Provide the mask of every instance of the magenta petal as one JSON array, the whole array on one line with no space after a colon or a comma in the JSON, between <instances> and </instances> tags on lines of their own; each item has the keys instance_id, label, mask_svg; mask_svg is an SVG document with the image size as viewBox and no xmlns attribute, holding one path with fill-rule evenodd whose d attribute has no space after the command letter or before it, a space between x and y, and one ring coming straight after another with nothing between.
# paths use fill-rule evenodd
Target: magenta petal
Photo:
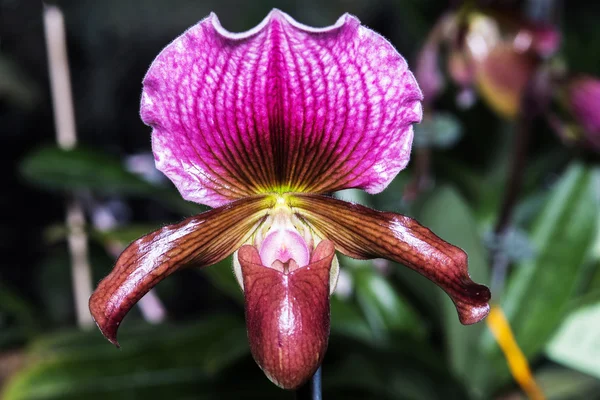
<instances>
[{"instance_id":1,"label":"magenta petal","mask_svg":"<svg viewBox=\"0 0 600 400\"><path fill-rule=\"evenodd\" d=\"M159 54L145 77L141 111L143 121L154 128L152 141L157 167L172 180L186 199L211 206L218 206L237 198L259 192L282 191L326 192L352 187L362 188L373 194L381 191L408 162L413 135L411 124L421 120L421 92L405 61L387 40L365 27L353 16L345 14L331 27L313 28L300 24L279 10L273 10L258 26L244 33L230 33L221 26L216 15L212 14L177 38Z\"/></svg>"}]
</instances>

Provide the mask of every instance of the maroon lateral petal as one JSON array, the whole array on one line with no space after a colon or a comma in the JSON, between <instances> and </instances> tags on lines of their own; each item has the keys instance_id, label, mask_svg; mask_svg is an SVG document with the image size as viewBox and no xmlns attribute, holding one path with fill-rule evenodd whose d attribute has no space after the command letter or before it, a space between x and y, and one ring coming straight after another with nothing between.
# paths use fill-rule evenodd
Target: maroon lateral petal
<instances>
[{"instance_id":1,"label":"maroon lateral petal","mask_svg":"<svg viewBox=\"0 0 600 400\"><path fill-rule=\"evenodd\" d=\"M453 301L458 311L460 322L464 324L473 324L484 318L489 312L490 291L487 287L473 282L468 274L467 255L463 250L446 242L413 219L399 214L388 212L380 212L358 204L354 204L328 197L317 195L293 194L287 201L297 215L310 225L324 237L334 242L337 250L353 258L363 259L384 258L401 263L425 276L444 290Z\"/></svg>"},{"instance_id":2,"label":"maroon lateral petal","mask_svg":"<svg viewBox=\"0 0 600 400\"><path fill-rule=\"evenodd\" d=\"M138 239L128 246L119 257L111 273L102 280L90 298L89 305L90 311L100 330L109 341L118 346L117 331L122 320L135 303L153 287L177 269L186 265L208 266L218 262L228 256L246 241L259 221L268 213L268 208L272 206L273 199L264 195L240 200L187 219L180 223L166 226Z\"/></svg>"},{"instance_id":3,"label":"maroon lateral petal","mask_svg":"<svg viewBox=\"0 0 600 400\"><path fill-rule=\"evenodd\" d=\"M263 266L258 252L254 246L245 245L239 249L238 258L241 265L244 282L246 320L251 351L255 360L271 381L285 389L295 389L307 381L314 373L322 362L328 344L330 311L329 304L329 273L335 250L333 243L326 240L319 243L312 255L310 264L287 273Z\"/></svg>"}]
</instances>

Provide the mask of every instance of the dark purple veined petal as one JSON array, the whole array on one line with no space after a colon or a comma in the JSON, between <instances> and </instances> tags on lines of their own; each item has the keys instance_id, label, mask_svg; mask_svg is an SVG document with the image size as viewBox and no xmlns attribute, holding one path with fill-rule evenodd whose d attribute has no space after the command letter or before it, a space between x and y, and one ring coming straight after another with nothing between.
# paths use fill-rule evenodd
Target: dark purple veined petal
<instances>
[{"instance_id":1,"label":"dark purple veined petal","mask_svg":"<svg viewBox=\"0 0 600 400\"><path fill-rule=\"evenodd\" d=\"M90 298L89 305L92 316L105 337L114 344L118 346L116 337L118 328L123 318L136 302L153 287L173 272L186 265L208 266L218 262L228 256L246 241L257 224L268 212L269 207L273 206L273 198L265 196L257 196L240 200L187 219L180 223L166 226L136 240L125 249L118 259L112 272L102 280Z\"/></svg>"},{"instance_id":2,"label":"dark purple veined petal","mask_svg":"<svg viewBox=\"0 0 600 400\"><path fill-rule=\"evenodd\" d=\"M157 167L171 179L186 199L216 207L234 199L257 193L290 191L321 193L352 187L361 188L373 194L381 191L408 162L413 134L411 125L421 119L421 92L404 59L386 39L365 27L353 16L345 14L331 27L315 28L300 24L279 10L273 10L259 25L247 32L233 33L225 31L214 13L192 27L166 47L156 58L145 77L141 108L142 121L154 128L152 140Z\"/></svg>"},{"instance_id":3,"label":"dark purple veined petal","mask_svg":"<svg viewBox=\"0 0 600 400\"><path fill-rule=\"evenodd\" d=\"M328 197L317 195L294 194L286 199L296 213L324 237L334 242L337 250L348 256L361 259L384 258L404 264L431 280L443 289L450 297L456 306L461 324L473 324L484 318L489 312L490 291L487 287L473 282L468 273L466 252L444 241L413 219L402 215L389 212L379 212L358 204L354 204Z\"/></svg>"},{"instance_id":4,"label":"dark purple veined petal","mask_svg":"<svg viewBox=\"0 0 600 400\"><path fill-rule=\"evenodd\" d=\"M332 242L325 240L319 243L312 255L309 265L288 272L263 266L257 248L247 245L239 248L238 256L244 281L246 320L251 351L255 360L271 381L284 389L294 389L300 386L310 378L322 362L328 343L330 320L329 293L329 273L335 252L335 248Z\"/></svg>"}]
</instances>

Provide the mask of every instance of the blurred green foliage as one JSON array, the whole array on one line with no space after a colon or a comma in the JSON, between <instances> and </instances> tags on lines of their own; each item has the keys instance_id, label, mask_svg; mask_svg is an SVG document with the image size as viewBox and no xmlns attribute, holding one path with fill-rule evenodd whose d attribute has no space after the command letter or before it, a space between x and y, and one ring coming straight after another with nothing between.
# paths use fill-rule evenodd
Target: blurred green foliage
<instances>
[{"instance_id":1,"label":"blurred green foliage","mask_svg":"<svg viewBox=\"0 0 600 400\"><path fill-rule=\"evenodd\" d=\"M351 283L350 294L332 296L332 338L325 364L325 388L328 398L347 398L350 388L355 388L367 398L445 399L470 397L484 399L510 384L511 379L503 356L484 325L461 326L450 300L432 284L417 281L422 278L411 273L399 281L385 277L400 266L342 258L341 263ZM3 330L5 341L19 337L22 342L38 337L27 349L27 366L8 383L5 399L126 398L167 395L171 398L187 398L195 393L223 398L241 393L272 393L274 398L286 398L287 394L270 390L264 382L240 387L224 384L229 379L237 380L239 374L255 375L257 367L251 363L241 314L243 297L231 270L231 260L227 260L199 272L236 305L233 311L217 316L204 318L196 324L150 326L125 324L121 351L114 350L96 333L58 333L48 337L38 336L40 330L32 309L4 287L0 287L4 314L18 316L11 324L19 329ZM600 169L575 163L567 167L550 189L540 188L544 206L536 211L535 221L527 227L527 235L535 248L535 256L516 266L499 301L502 305L524 352L532 361L538 359L546 344L579 299L593 296L588 302L597 303L597 255L591 250L597 245ZM486 224L478 221L472 207L456 188L446 184L429 191L414 209L418 219L444 238L468 251L471 276L478 282L489 283L489 268L483 234ZM91 234L91 238L101 246L109 242L126 243L151 230L152 226L126 225L120 228ZM57 258L51 253L42 271L48 270L54 280L68 282L67 257ZM64 285L48 287L47 318L65 321L55 310L65 309L51 293L58 291L71 307ZM557 392L557 398L575 390L566 378L561 385L561 372L571 377L574 373L554 366L552 372L558 376L548 390ZM420 287L421 296L432 296L437 311L431 315L410 293L403 290L403 284ZM139 184L114 163L115 176L124 176L114 187L125 187L132 181L132 190ZM97 181L81 179L76 188L94 191ZM374 198L391 204L398 201L396 193L384 193ZM590 378L581 385L581 393L589 393L599 382ZM49 174L45 171L32 178L37 182L43 182ZM80 171L97 164L95 158L88 158L90 164ZM106 263L109 257L103 256L93 263ZM355 200L369 200L369 196L359 195ZM43 151L25 159L29 163ZM71 152L80 163L87 160ZM435 340L441 332L444 338L442 342Z\"/></svg>"}]
</instances>

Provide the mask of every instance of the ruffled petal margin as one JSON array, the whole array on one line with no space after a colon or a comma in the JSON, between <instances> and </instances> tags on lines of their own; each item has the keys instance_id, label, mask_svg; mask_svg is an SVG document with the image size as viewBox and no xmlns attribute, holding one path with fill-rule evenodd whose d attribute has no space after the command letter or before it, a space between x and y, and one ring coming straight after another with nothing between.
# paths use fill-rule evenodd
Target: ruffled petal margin
<instances>
[{"instance_id":1,"label":"ruffled petal margin","mask_svg":"<svg viewBox=\"0 0 600 400\"><path fill-rule=\"evenodd\" d=\"M102 280L90 298L89 307L92 315L100 330L109 341L118 346L117 331L122 320L135 303L154 286L179 268L190 265L202 267L217 263L229 255L238 248L248 239L259 222L265 217L273 203L273 197L256 196L240 200L187 219L180 223L166 226L136 240L125 249L118 259L111 273Z\"/></svg>"},{"instance_id":2,"label":"ruffled petal margin","mask_svg":"<svg viewBox=\"0 0 600 400\"><path fill-rule=\"evenodd\" d=\"M421 92L404 59L385 38L365 27L353 16L344 14L333 26L314 28L298 23L280 10L273 10L258 26L247 32L233 33L226 31L213 13L172 42L156 58L145 77L141 106L141 116L144 122L153 127L152 141L157 167L173 181L185 199L215 207L248 195L267 192L299 192L322 193L353 187L376 193L382 191L408 162L413 137L412 124L421 121Z\"/></svg>"},{"instance_id":3,"label":"ruffled petal margin","mask_svg":"<svg viewBox=\"0 0 600 400\"><path fill-rule=\"evenodd\" d=\"M428 278L444 290L450 297L456 306L461 324L471 324L481 321L489 312L490 291L487 287L473 282L468 274L467 255L463 250L444 241L413 219L396 213L377 211L358 204L354 204L328 197L317 195L294 194L288 197L287 201L294 211L320 235L334 242L337 250L348 256L359 259L386 258L403 264Z\"/></svg>"}]
</instances>

